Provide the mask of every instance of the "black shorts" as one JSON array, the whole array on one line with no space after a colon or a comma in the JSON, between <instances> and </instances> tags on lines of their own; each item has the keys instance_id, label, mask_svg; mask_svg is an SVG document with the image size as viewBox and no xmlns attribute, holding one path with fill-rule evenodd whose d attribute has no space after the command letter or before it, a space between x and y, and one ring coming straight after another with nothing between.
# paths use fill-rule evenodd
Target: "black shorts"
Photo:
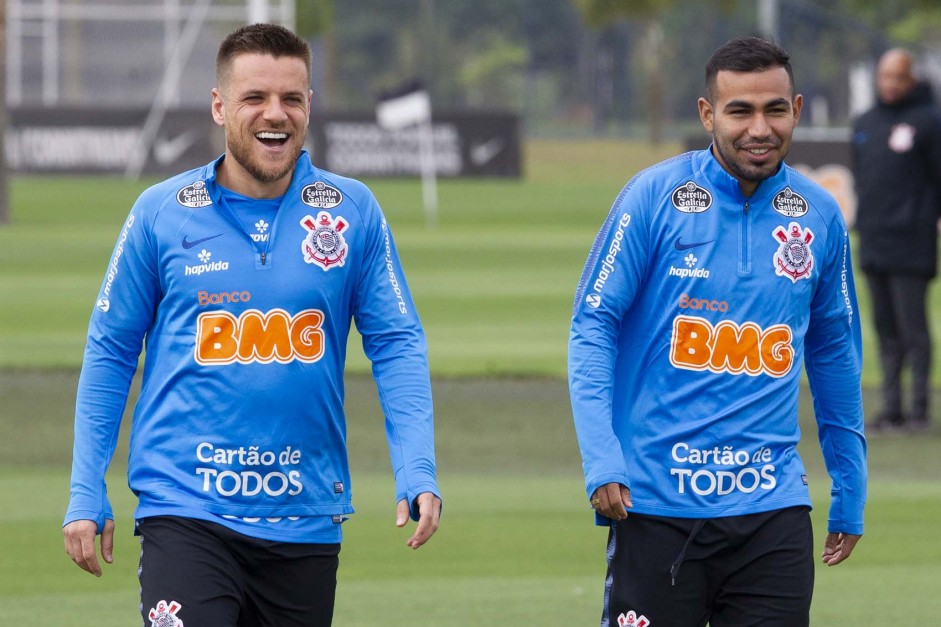
<instances>
[{"instance_id":1,"label":"black shorts","mask_svg":"<svg viewBox=\"0 0 941 627\"><path fill-rule=\"evenodd\" d=\"M141 590L141 613L146 627L328 627L332 620L340 544L308 544L276 542L249 537L212 522L176 517L153 517L140 520L137 527L141 537L141 553L139 575Z\"/></svg>"},{"instance_id":2,"label":"black shorts","mask_svg":"<svg viewBox=\"0 0 941 627\"><path fill-rule=\"evenodd\" d=\"M814 582L813 535L808 507L793 507L759 514L699 520L631 514L610 527L607 557L609 561L601 627L632 626L721 627L807 627Z\"/></svg>"}]
</instances>

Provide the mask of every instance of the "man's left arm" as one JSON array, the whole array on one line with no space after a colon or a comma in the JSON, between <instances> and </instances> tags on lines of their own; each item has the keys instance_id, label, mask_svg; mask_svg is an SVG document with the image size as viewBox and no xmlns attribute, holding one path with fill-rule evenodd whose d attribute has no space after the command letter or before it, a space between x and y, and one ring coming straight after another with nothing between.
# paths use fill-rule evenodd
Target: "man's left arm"
<instances>
[{"instance_id":1,"label":"man's left arm","mask_svg":"<svg viewBox=\"0 0 941 627\"><path fill-rule=\"evenodd\" d=\"M862 341L848 233L841 217L837 215L830 224L826 255L819 267L820 274L811 307L811 314L805 341L805 363L812 394L822 452L832 483L828 530L823 557L823 561L833 566L847 558L863 532L863 518L867 487L866 444L860 379L862 364Z\"/></svg>"},{"instance_id":2,"label":"man's left arm","mask_svg":"<svg viewBox=\"0 0 941 627\"><path fill-rule=\"evenodd\" d=\"M389 227L372 195L368 194L368 206L362 209L367 221L363 263L353 313L366 356L370 359L380 401L385 417L386 432L395 481L397 506L396 524L404 527L409 517L418 522L415 533L408 539L408 545L418 549L437 529L442 501L436 479L432 398L425 336L411 296Z\"/></svg>"},{"instance_id":3,"label":"man's left arm","mask_svg":"<svg viewBox=\"0 0 941 627\"><path fill-rule=\"evenodd\" d=\"M941 111L933 106L924 127L925 137L918 140L923 152L928 172L928 180L938 185L941 180ZM938 208L939 215L941 215L941 204Z\"/></svg>"}]
</instances>

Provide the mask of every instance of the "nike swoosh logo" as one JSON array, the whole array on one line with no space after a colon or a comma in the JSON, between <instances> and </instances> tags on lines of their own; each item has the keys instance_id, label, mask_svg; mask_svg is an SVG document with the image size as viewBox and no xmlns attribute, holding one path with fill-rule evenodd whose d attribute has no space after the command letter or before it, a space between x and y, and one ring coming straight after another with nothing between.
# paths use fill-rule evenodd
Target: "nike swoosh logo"
<instances>
[{"instance_id":1,"label":"nike swoosh logo","mask_svg":"<svg viewBox=\"0 0 941 627\"><path fill-rule=\"evenodd\" d=\"M681 238L677 238L675 242L675 249L680 252L692 249L701 246L712 243L716 240L715 239L701 242L687 243L682 243Z\"/></svg>"},{"instance_id":2,"label":"nike swoosh logo","mask_svg":"<svg viewBox=\"0 0 941 627\"><path fill-rule=\"evenodd\" d=\"M495 137L485 142L475 144L471 146L470 151L471 162L476 166L480 167L485 165L491 161L504 149L506 142L500 137Z\"/></svg>"},{"instance_id":3,"label":"nike swoosh logo","mask_svg":"<svg viewBox=\"0 0 941 627\"><path fill-rule=\"evenodd\" d=\"M187 240L186 236L184 235L182 242L183 249L189 249L209 240L213 239L224 234L222 233L194 240Z\"/></svg>"},{"instance_id":4,"label":"nike swoosh logo","mask_svg":"<svg viewBox=\"0 0 941 627\"><path fill-rule=\"evenodd\" d=\"M154 140L153 147L153 154L157 163L161 165L170 165L179 159L198 139L198 134L194 131L185 131L174 138L158 137Z\"/></svg>"}]
</instances>

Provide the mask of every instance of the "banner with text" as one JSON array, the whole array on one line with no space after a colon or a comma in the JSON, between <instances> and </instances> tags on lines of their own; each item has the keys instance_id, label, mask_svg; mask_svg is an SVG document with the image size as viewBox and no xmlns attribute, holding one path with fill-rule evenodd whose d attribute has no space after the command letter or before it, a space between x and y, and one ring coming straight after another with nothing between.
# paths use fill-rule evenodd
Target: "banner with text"
<instances>
[{"instance_id":1,"label":"banner with text","mask_svg":"<svg viewBox=\"0 0 941 627\"><path fill-rule=\"evenodd\" d=\"M147 149L147 160L142 174L169 176L207 163L224 152L224 139L221 129L212 122L208 105L205 110L169 110L151 146L140 146L141 138L147 114L147 110L63 109L13 109L9 111L10 124L6 131L6 156L8 168L15 173L73 174L123 174L136 149ZM421 173L417 127L391 131L380 129L374 113L347 113L313 112L307 141L316 165L345 176L358 177L412 177ZM443 112L434 114L432 125L436 172L441 177L521 177L521 156L518 115L512 113L490 112Z\"/></svg>"}]
</instances>

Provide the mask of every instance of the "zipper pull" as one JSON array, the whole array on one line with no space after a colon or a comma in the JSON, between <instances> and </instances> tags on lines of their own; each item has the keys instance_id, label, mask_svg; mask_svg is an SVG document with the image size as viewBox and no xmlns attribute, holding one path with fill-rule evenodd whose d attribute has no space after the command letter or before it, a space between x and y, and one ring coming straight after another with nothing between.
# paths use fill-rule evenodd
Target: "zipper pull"
<instances>
[{"instance_id":1,"label":"zipper pull","mask_svg":"<svg viewBox=\"0 0 941 627\"><path fill-rule=\"evenodd\" d=\"M265 265L266 261L266 256L267 256L265 251L262 251L260 254L260 258L262 266L263 265Z\"/></svg>"}]
</instances>

